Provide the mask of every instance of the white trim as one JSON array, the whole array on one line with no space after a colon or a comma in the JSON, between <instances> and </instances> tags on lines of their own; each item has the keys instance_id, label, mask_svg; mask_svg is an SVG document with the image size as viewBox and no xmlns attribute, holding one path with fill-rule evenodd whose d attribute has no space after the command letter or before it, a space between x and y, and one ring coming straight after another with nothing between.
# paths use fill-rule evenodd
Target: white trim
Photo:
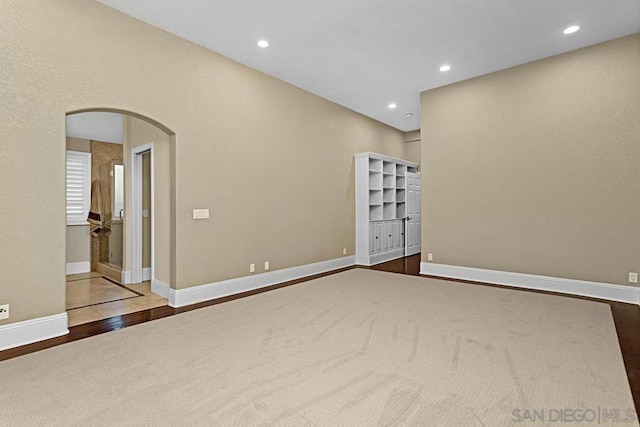
<instances>
[{"instance_id":1,"label":"white trim","mask_svg":"<svg viewBox=\"0 0 640 427\"><path fill-rule=\"evenodd\" d=\"M405 256L405 248L403 247L378 253L372 254L361 255L357 255L356 262L357 265L371 266L396 259L401 258Z\"/></svg>"},{"instance_id":2,"label":"white trim","mask_svg":"<svg viewBox=\"0 0 640 427\"><path fill-rule=\"evenodd\" d=\"M339 258L305 265L243 277L176 290L168 289L168 299L170 307L180 307L244 292L269 286L313 275L354 265L356 256L347 256ZM154 280L158 294L166 289L160 289L162 283Z\"/></svg>"},{"instance_id":3,"label":"white trim","mask_svg":"<svg viewBox=\"0 0 640 427\"><path fill-rule=\"evenodd\" d=\"M152 279L152 268L150 267L144 267L142 270L142 280L144 281L148 281Z\"/></svg>"},{"instance_id":4,"label":"white trim","mask_svg":"<svg viewBox=\"0 0 640 427\"><path fill-rule=\"evenodd\" d=\"M154 276L155 252L154 244L155 246L155 199L154 195L155 191L154 174L154 143L150 142L131 149L131 175L132 207L130 215L127 216L131 221L131 267L129 281L123 283L139 283L145 280L151 280ZM151 225L150 229L151 237L151 271L147 279L142 265L142 195L142 154L149 151L151 157L150 161L151 167L150 173L151 183Z\"/></svg>"},{"instance_id":5,"label":"white trim","mask_svg":"<svg viewBox=\"0 0 640 427\"><path fill-rule=\"evenodd\" d=\"M131 274L131 283L138 283L142 281L142 216L142 158L136 148L132 148L132 199L132 206L128 218L131 222L131 228L132 232L131 239L131 262L130 266Z\"/></svg>"},{"instance_id":6,"label":"white trim","mask_svg":"<svg viewBox=\"0 0 640 427\"><path fill-rule=\"evenodd\" d=\"M156 263L155 256L155 185L155 153L154 144L151 142L150 159L150 202L151 206L150 225L150 259L151 265L150 269L149 280L155 278L155 267Z\"/></svg>"},{"instance_id":7,"label":"white trim","mask_svg":"<svg viewBox=\"0 0 640 427\"><path fill-rule=\"evenodd\" d=\"M151 292L162 297L169 299L170 292L171 290L170 285L161 281L156 279L152 279L151 282Z\"/></svg>"},{"instance_id":8,"label":"white trim","mask_svg":"<svg viewBox=\"0 0 640 427\"><path fill-rule=\"evenodd\" d=\"M124 284L130 284L134 283L131 281L131 271L128 271L122 270L121 275L121 283Z\"/></svg>"},{"instance_id":9,"label":"white trim","mask_svg":"<svg viewBox=\"0 0 640 427\"><path fill-rule=\"evenodd\" d=\"M601 299L636 304L640 304L640 288L614 284L553 277L502 271L447 265L424 262L420 263L420 274L474 281L522 288L555 292L566 294L584 296Z\"/></svg>"},{"instance_id":10,"label":"white trim","mask_svg":"<svg viewBox=\"0 0 640 427\"><path fill-rule=\"evenodd\" d=\"M88 221L84 220L80 221L76 221L70 222L68 221L66 225L69 226L89 226L90 224Z\"/></svg>"},{"instance_id":11,"label":"white trim","mask_svg":"<svg viewBox=\"0 0 640 427\"><path fill-rule=\"evenodd\" d=\"M419 164L402 159L392 157L373 152L360 152L354 154L354 158L362 158L360 157L372 158L395 163L399 163L406 166L416 167L415 168L419 167Z\"/></svg>"},{"instance_id":12,"label":"white trim","mask_svg":"<svg viewBox=\"0 0 640 427\"><path fill-rule=\"evenodd\" d=\"M66 275L85 273L89 273L91 270L90 261L85 261L87 262L82 262L66 263Z\"/></svg>"},{"instance_id":13,"label":"white trim","mask_svg":"<svg viewBox=\"0 0 640 427\"><path fill-rule=\"evenodd\" d=\"M29 344L40 341L64 335L69 333L67 312L59 314L18 322L0 326L0 351Z\"/></svg>"}]
</instances>

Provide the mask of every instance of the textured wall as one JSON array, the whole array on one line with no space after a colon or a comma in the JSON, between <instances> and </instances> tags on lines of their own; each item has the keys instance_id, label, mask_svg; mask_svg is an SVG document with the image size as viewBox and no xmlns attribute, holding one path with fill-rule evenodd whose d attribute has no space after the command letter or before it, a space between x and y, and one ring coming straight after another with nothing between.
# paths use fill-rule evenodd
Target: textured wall
<instances>
[{"instance_id":1,"label":"textured wall","mask_svg":"<svg viewBox=\"0 0 640 427\"><path fill-rule=\"evenodd\" d=\"M0 4L0 140L3 144L0 165L2 218L12 226L0 229L0 241L12 243L0 246L0 267L4 274L0 287L0 301L11 304L12 317L1 324L60 313L65 310L65 228L64 195L65 113L97 107L128 110L151 117L176 133L173 166L175 173L175 244L170 246L175 258L172 286L180 288L247 275L249 264L270 260L273 270L340 257L344 246L353 255L354 235L353 152L372 150L402 158L404 151L403 133L251 69L89 0L3 0ZM196 222L189 217L193 208L211 208L212 220ZM46 221L46 239L42 234L42 221Z\"/></svg>"},{"instance_id":2,"label":"textured wall","mask_svg":"<svg viewBox=\"0 0 640 427\"><path fill-rule=\"evenodd\" d=\"M420 164L421 162L421 139L420 130L415 131L405 132L405 143L404 156L403 158L412 162Z\"/></svg>"},{"instance_id":3,"label":"textured wall","mask_svg":"<svg viewBox=\"0 0 640 427\"><path fill-rule=\"evenodd\" d=\"M621 284L627 284L628 272L640 269L640 36L635 35L422 93L422 155L424 191L423 204L423 262L428 251L434 254L434 262L447 264Z\"/></svg>"}]
</instances>

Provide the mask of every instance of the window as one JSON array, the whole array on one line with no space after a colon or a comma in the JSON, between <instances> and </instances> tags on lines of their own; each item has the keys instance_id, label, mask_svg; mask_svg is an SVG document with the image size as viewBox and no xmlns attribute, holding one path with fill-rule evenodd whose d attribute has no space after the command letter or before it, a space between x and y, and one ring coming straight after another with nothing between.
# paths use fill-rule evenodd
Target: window
<instances>
[{"instance_id":1,"label":"window","mask_svg":"<svg viewBox=\"0 0 640 427\"><path fill-rule=\"evenodd\" d=\"M91 154L83 152L67 151L66 156L66 207L67 225L86 225L88 213L90 208L91 192Z\"/></svg>"}]
</instances>

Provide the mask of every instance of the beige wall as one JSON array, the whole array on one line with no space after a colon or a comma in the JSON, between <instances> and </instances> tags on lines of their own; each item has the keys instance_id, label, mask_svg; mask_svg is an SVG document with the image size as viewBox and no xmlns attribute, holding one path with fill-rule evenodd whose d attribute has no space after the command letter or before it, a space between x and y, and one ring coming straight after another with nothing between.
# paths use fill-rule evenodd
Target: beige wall
<instances>
[{"instance_id":1,"label":"beige wall","mask_svg":"<svg viewBox=\"0 0 640 427\"><path fill-rule=\"evenodd\" d=\"M97 107L130 110L158 121L176 133L171 162L173 219L171 286L180 288L248 275L248 264L270 260L273 270L341 257L343 246L353 255L354 235L353 152L370 150L402 158L404 151L403 133L251 69L94 2L73 0L3 0L0 4L0 81L6 83L0 93L0 139L3 145L0 165L2 220L13 225L0 230L0 240L13 244L0 246L0 259L3 278L0 288L2 303L11 303L11 317L2 324L60 313L65 310L65 232L64 193L65 113ZM212 219L197 222L189 217L193 208L210 208ZM47 227L46 239L33 228L45 219ZM34 158L41 166L33 169Z\"/></svg>"},{"instance_id":2,"label":"beige wall","mask_svg":"<svg viewBox=\"0 0 640 427\"><path fill-rule=\"evenodd\" d=\"M77 138L71 137L66 137L66 146L67 150L83 152L91 152L90 140L86 139Z\"/></svg>"},{"instance_id":3,"label":"beige wall","mask_svg":"<svg viewBox=\"0 0 640 427\"><path fill-rule=\"evenodd\" d=\"M403 158L412 162L420 164L421 162L421 141L420 130L405 132L405 139L404 156Z\"/></svg>"},{"instance_id":4,"label":"beige wall","mask_svg":"<svg viewBox=\"0 0 640 427\"><path fill-rule=\"evenodd\" d=\"M90 262L90 243L89 226L88 225L75 225L66 227L66 263ZM66 139L66 149L71 151L90 152L90 140L68 137Z\"/></svg>"},{"instance_id":5,"label":"beige wall","mask_svg":"<svg viewBox=\"0 0 640 427\"><path fill-rule=\"evenodd\" d=\"M124 125L124 131L125 135L124 148L128 154L125 158L125 183L127 191L125 193L125 207L133 205L132 186L131 150L136 147L151 143L153 144L153 167L154 201L153 216L155 232L154 249L154 278L168 284L176 283L171 278L171 188L171 148L174 144L171 136L155 126L142 120L129 116L125 116ZM143 220L143 267L151 266L151 249L150 218ZM126 237L131 235L132 231L131 223L125 217L125 270L130 270L131 258L131 240ZM145 204L149 205L149 210L151 215L150 199L145 201L143 196L143 209ZM150 167L151 159L147 158ZM145 180L143 175L143 188ZM148 185L152 184L149 179Z\"/></svg>"},{"instance_id":6,"label":"beige wall","mask_svg":"<svg viewBox=\"0 0 640 427\"><path fill-rule=\"evenodd\" d=\"M90 244L89 229L88 225L74 225L66 227L66 263L90 262Z\"/></svg>"},{"instance_id":7,"label":"beige wall","mask_svg":"<svg viewBox=\"0 0 640 427\"><path fill-rule=\"evenodd\" d=\"M423 204L423 262L430 251L438 263L627 285L628 271L640 272L640 35L635 35L422 93L422 156L424 189Z\"/></svg>"}]
</instances>

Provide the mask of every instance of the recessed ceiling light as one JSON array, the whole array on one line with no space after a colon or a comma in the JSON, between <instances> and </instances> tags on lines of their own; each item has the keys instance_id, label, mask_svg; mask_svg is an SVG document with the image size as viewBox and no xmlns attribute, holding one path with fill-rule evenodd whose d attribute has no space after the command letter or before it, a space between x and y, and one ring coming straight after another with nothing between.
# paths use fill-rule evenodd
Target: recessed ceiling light
<instances>
[{"instance_id":1,"label":"recessed ceiling light","mask_svg":"<svg viewBox=\"0 0 640 427\"><path fill-rule=\"evenodd\" d=\"M449 71L451 68L451 66L447 64L440 66L440 71L443 72Z\"/></svg>"},{"instance_id":2,"label":"recessed ceiling light","mask_svg":"<svg viewBox=\"0 0 640 427\"><path fill-rule=\"evenodd\" d=\"M576 25L574 25L567 28L562 32L565 34L571 34L577 32L580 28L580 26Z\"/></svg>"},{"instance_id":3,"label":"recessed ceiling light","mask_svg":"<svg viewBox=\"0 0 640 427\"><path fill-rule=\"evenodd\" d=\"M414 115L414 113L410 112L406 113L403 115L408 118L411 117L415 116Z\"/></svg>"},{"instance_id":4,"label":"recessed ceiling light","mask_svg":"<svg viewBox=\"0 0 640 427\"><path fill-rule=\"evenodd\" d=\"M265 48L269 46L269 42L265 40L259 40L257 43L258 46L262 48Z\"/></svg>"},{"instance_id":5,"label":"recessed ceiling light","mask_svg":"<svg viewBox=\"0 0 640 427\"><path fill-rule=\"evenodd\" d=\"M388 106L389 109L393 109L397 108L397 105L394 103L390 103Z\"/></svg>"}]
</instances>

